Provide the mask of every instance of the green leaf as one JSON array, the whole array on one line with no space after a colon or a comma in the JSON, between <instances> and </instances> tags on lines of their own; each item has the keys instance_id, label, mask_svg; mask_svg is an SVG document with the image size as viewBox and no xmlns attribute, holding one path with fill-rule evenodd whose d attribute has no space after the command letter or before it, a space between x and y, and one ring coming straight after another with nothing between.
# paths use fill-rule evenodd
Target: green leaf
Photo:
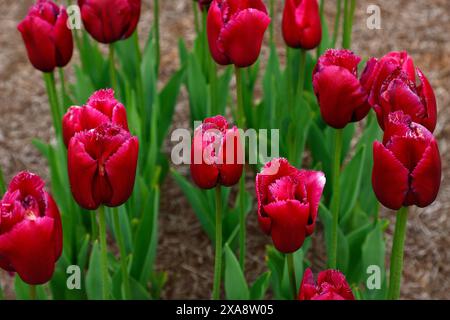
<instances>
[{"instance_id":1,"label":"green leaf","mask_svg":"<svg viewBox=\"0 0 450 320\"><path fill-rule=\"evenodd\" d=\"M88 258L88 253L90 241L90 235L88 234L86 234L84 239L82 243L80 251L78 252L77 259L78 266L83 270L86 267Z\"/></svg>"},{"instance_id":2,"label":"green leaf","mask_svg":"<svg viewBox=\"0 0 450 320\"><path fill-rule=\"evenodd\" d=\"M267 290L269 286L271 277L271 273L269 272L265 272L255 280L255 281L251 287L250 292L250 299L253 300L260 300L264 299Z\"/></svg>"},{"instance_id":3,"label":"green leaf","mask_svg":"<svg viewBox=\"0 0 450 320\"><path fill-rule=\"evenodd\" d=\"M14 281L14 285L16 297L17 300L29 300L31 299L30 290L30 285L27 284L16 274ZM36 293L36 299L39 300L46 300L49 298L48 297L45 291L45 285L39 285L35 287Z\"/></svg>"},{"instance_id":4,"label":"green leaf","mask_svg":"<svg viewBox=\"0 0 450 320\"><path fill-rule=\"evenodd\" d=\"M3 170L0 167L0 196L1 198L6 191L6 184L4 180Z\"/></svg>"},{"instance_id":5,"label":"green leaf","mask_svg":"<svg viewBox=\"0 0 450 320\"><path fill-rule=\"evenodd\" d=\"M101 300L103 297L102 292L103 288L102 283L102 275L101 266L100 247L98 241L96 240L93 245L91 254L90 259L88 271L86 277L86 286L85 284L87 295L89 300Z\"/></svg>"},{"instance_id":6,"label":"green leaf","mask_svg":"<svg viewBox=\"0 0 450 320\"><path fill-rule=\"evenodd\" d=\"M225 245L224 249L225 257L225 291L227 299L232 300L248 300L250 296L249 290L243 273L238 261L228 245Z\"/></svg>"}]
</instances>

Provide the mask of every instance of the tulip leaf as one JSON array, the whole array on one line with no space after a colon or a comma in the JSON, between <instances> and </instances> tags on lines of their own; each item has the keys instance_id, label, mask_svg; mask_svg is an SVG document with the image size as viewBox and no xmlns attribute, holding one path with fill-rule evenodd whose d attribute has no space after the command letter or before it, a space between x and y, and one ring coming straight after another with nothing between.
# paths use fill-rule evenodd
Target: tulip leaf
<instances>
[{"instance_id":1,"label":"tulip leaf","mask_svg":"<svg viewBox=\"0 0 450 320\"><path fill-rule=\"evenodd\" d=\"M271 272L266 272L257 278L253 284L250 289L250 299L253 300L260 300L264 299L265 296L270 283L271 276Z\"/></svg>"},{"instance_id":2,"label":"tulip leaf","mask_svg":"<svg viewBox=\"0 0 450 320\"><path fill-rule=\"evenodd\" d=\"M282 286L283 281L283 277L285 266L285 258L283 254L279 252L272 246L267 246L267 264L269 269L271 273L271 285L274 296L274 298L278 300L283 299L289 298L284 296Z\"/></svg>"},{"instance_id":3,"label":"tulip leaf","mask_svg":"<svg viewBox=\"0 0 450 320\"><path fill-rule=\"evenodd\" d=\"M89 266L86 277L86 292L89 300L100 300L103 298L102 291L102 275L101 266L100 247L98 241L95 241L93 245L90 260Z\"/></svg>"},{"instance_id":4,"label":"tulip leaf","mask_svg":"<svg viewBox=\"0 0 450 320\"><path fill-rule=\"evenodd\" d=\"M84 239L82 243L80 251L78 252L77 259L77 265L82 269L84 269L86 267L88 258L88 253L90 241L90 235L88 234L86 234Z\"/></svg>"},{"instance_id":5,"label":"tulip leaf","mask_svg":"<svg viewBox=\"0 0 450 320\"><path fill-rule=\"evenodd\" d=\"M6 184L4 180L4 176L3 171L0 166L0 199L3 196L6 191Z\"/></svg>"},{"instance_id":6,"label":"tulip leaf","mask_svg":"<svg viewBox=\"0 0 450 320\"><path fill-rule=\"evenodd\" d=\"M243 273L238 261L229 246L225 245L224 249L225 259L225 288L226 298L230 300L246 300L250 298L250 293Z\"/></svg>"},{"instance_id":7,"label":"tulip leaf","mask_svg":"<svg viewBox=\"0 0 450 320\"><path fill-rule=\"evenodd\" d=\"M380 223L377 223L373 230L368 234L362 248L363 271L368 275L366 285L373 285L374 287L370 289L366 287L365 298L368 299L385 299L386 285L385 254L385 248L386 248L382 229ZM380 274L376 273L380 270ZM376 279L379 275L380 279ZM372 275L371 272L375 272Z\"/></svg>"},{"instance_id":8,"label":"tulip leaf","mask_svg":"<svg viewBox=\"0 0 450 320\"><path fill-rule=\"evenodd\" d=\"M191 54L188 59L187 72L186 84L189 95L189 99L191 115L191 126L193 126L195 121L201 121L208 116L211 116L208 111L209 105L209 95L207 83L203 73L201 69L200 63L195 55Z\"/></svg>"},{"instance_id":9,"label":"tulip leaf","mask_svg":"<svg viewBox=\"0 0 450 320\"><path fill-rule=\"evenodd\" d=\"M368 234L373 228L373 222L367 222L366 224L351 232L347 235L347 239L349 244L349 249L350 261L352 262L349 266L349 268L346 274L347 280L350 282L358 283L364 277L365 271L362 270L362 246L364 243Z\"/></svg>"},{"instance_id":10,"label":"tulip leaf","mask_svg":"<svg viewBox=\"0 0 450 320\"><path fill-rule=\"evenodd\" d=\"M20 277L17 273L14 280L14 287L17 301L18 300L28 300L32 299L30 291L31 290L30 285L26 284ZM38 300L48 300L48 297L45 291L45 289L46 285L37 285L39 286L35 286L36 293L36 297L34 297Z\"/></svg>"}]
</instances>

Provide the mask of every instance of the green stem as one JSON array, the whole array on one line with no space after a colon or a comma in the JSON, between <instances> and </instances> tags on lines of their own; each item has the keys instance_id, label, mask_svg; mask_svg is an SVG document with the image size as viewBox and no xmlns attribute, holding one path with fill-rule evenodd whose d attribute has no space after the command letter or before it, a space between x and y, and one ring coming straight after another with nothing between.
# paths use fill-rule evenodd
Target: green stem
<instances>
[{"instance_id":1,"label":"green stem","mask_svg":"<svg viewBox=\"0 0 450 320\"><path fill-rule=\"evenodd\" d=\"M34 285L29 285L29 288L30 300L36 300L37 298L36 290L36 286Z\"/></svg>"},{"instance_id":2,"label":"green stem","mask_svg":"<svg viewBox=\"0 0 450 320\"><path fill-rule=\"evenodd\" d=\"M271 44L274 43L274 29L275 13L275 2L274 0L270 0L270 8L269 6L271 21L272 21L269 26L270 42Z\"/></svg>"},{"instance_id":3,"label":"green stem","mask_svg":"<svg viewBox=\"0 0 450 320\"><path fill-rule=\"evenodd\" d=\"M111 85L114 90L118 90L117 83L116 73L115 66L115 53L114 46L115 45L111 44L109 46L109 65L110 69Z\"/></svg>"},{"instance_id":4,"label":"green stem","mask_svg":"<svg viewBox=\"0 0 450 320\"><path fill-rule=\"evenodd\" d=\"M124 241L121 227L119 218L119 212L116 206L113 210L113 219L114 227L116 234L120 255L120 262L121 266L122 278L124 290L124 300L128 300L132 298L131 295L129 277L128 273L127 258L126 250Z\"/></svg>"},{"instance_id":5,"label":"green stem","mask_svg":"<svg viewBox=\"0 0 450 320\"><path fill-rule=\"evenodd\" d=\"M397 214L394 236L391 257L390 274L390 278L388 295L388 299L393 300L398 300L400 297L400 291L403 265L404 249L405 238L407 227L408 207L402 207Z\"/></svg>"},{"instance_id":6,"label":"green stem","mask_svg":"<svg viewBox=\"0 0 450 320\"><path fill-rule=\"evenodd\" d=\"M300 60L299 77L297 85L297 89L296 93L297 99L299 99L303 96L303 92L305 80L306 59L307 54L306 50L300 49Z\"/></svg>"},{"instance_id":7,"label":"green stem","mask_svg":"<svg viewBox=\"0 0 450 320\"><path fill-rule=\"evenodd\" d=\"M213 114L208 114L208 116L213 116L223 112L218 110L217 109L216 96L217 88L216 90L217 84L216 85L217 79L217 70L215 62L211 56L212 55L207 55L207 58L210 63L209 64L209 73L210 95L210 112L215 113Z\"/></svg>"},{"instance_id":8,"label":"green stem","mask_svg":"<svg viewBox=\"0 0 450 320\"><path fill-rule=\"evenodd\" d=\"M102 282L102 294L103 300L108 300L109 296L108 266L107 259L107 250L106 233L106 229L105 210L103 206L100 206L98 210L99 220L99 228L101 256L101 260Z\"/></svg>"},{"instance_id":9,"label":"green stem","mask_svg":"<svg viewBox=\"0 0 450 320\"><path fill-rule=\"evenodd\" d=\"M160 31L159 10L159 0L154 0L154 30L155 34L156 52L156 71L157 75L159 73L160 57L160 51L161 53L160 44Z\"/></svg>"},{"instance_id":10,"label":"green stem","mask_svg":"<svg viewBox=\"0 0 450 320\"><path fill-rule=\"evenodd\" d=\"M237 88L237 104L236 117L237 119L238 127L242 129L245 129L245 118L244 107L243 90L242 73L242 69L237 67L235 67L236 86Z\"/></svg>"},{"instance_id":11,"label":"green stem","mask_svg":"<svg viewBox=\"0 0 450 320\"><path fill-rule=\"evenodd\" d=\"M193 1L193 5L194 19L195 28L197 35L200 33L199 18L199 10L198 3L195 1Z\"/></svg>"},{"instance_id":12,"label":"green stem","mask_svg":"<svg viewBox=\"0 0 450 320\"><path fill-rule=\"evenodd\" d=\"M97 212L93 211L91 213L90 211L91 221L91 237L94 242L98 237L97 223L96 218L96 213Z\"/></svg>"},{"instance_id":13,"label":"green stem","mask_svg":"<svg viewBox=\"0 0 450 320\"><path fill-rule=\"evenodd\" d=\"M134 40L134 43L138 65L140 67L141 62L142 60L142 56L139 41L138 31L136 30L133 36ZM138 71L140 72L140 68Z\"/></svg>"},{"instance_id":14,"label":"green stem","mask_svg":"<svg viewBox=\"0 0 450 320\"><path fill-rule=\"evenodd\" d=\"M323 25L324 19L324 0L320 0L319 8L320 20ZM319 44L319 45L316 50L316 54L318 58L323 49L322 48L322 44Z\"/></svg>"},{"instance_id":15,"label":"green stem","mask_svg":"<svg viewBox=\"0 0 450 320\"><path fill-rule=\"evenodd\" d=\"M61 100L60 109L61 115L65 114L66 111L68 106L66 104L67 96L68 98L65 82L65 76L64 69L62 68L58 68L59 75L59 79L61 83Z\"/></svg>"},{"instance_id":16,"label":"green stem","mask_svg":"<svg viewBox=\"0 0 450 320\"><path fill-rule=\"evenodd\" d=\"M335 148L333 170L333 185L332 202L330 207L333 217L331 235L331 247L329 261L329 268L336 269L337 265L338 232L339 217L340 207L340 179L341 163L342 151L343 129L338 129L335 135Z\"/></svg>"},{"instance_id":17,"label":"green stem","mask_svg":"<svg viewBox=\"0 0 450 320\"><path fill-rule=\"evenodd\" d=\"M350 49L352 40L352 33L353 21L354 13L356 6L356 0L345 0L344 7L344 27L343 44L343 48L348 49Z\"/></svg>"},{"instance_id":18,"label":"green stem","mask_svg":"<svg viewBox=\"0 0 450 320\"><path fill-rule=\"evenodd\" d=\"M51 73L44 73L44 77L50 106L52 115L54 128L57 136L59 136L62 131L61 126L62 115L60 113L59 103L58 101L56 88L54 76L53 72Z\"/></svg>"},{"instance_id":19,"label":"green stem","mask_svg":"<svg viewBox=\"0 0 450 320\"><path fill-rule=\"evenodd\" d=\"M217 186L215 190L216 210L216 225L215 248L215 263L214 274L213 295L213 300L220 300L221 275L222 267L222 206L221 187Z\"/></svg>"},{"instance_id":20,"label":"green stem","mask_svg":"<svg viewBox=\"0 0 450 320\"><path fill-rule=\"evenodd\" d=\"M289 278L291 288L293 296L294 301L295 300L297 296L297 285L295 271L295 267L293 255L291 252L290 254L286 254L287 264L288 268Z\"/></svg>"},{"instance_id":21,"label":"green stem","mask_svg":"<svg viewBox=\"0 0 450 320\"><path fill-rule=\"evenodd\" d=\"M239 230L240 230L239 234L240 252L239 260L241 268L244 273L245 269L246 246L246 228L245 205L245 170L243 170L242 176L240 180L239 189L239 208L240 212L239 213L240 225Z\"/></svg>"},{"instance_id":22,"label":"green stem","mask_svg":"<svg viewBox=\"0 0 450 320\"><path fill-rule=\"evenodd\" d=\"M334 26L332 42L332 47L334 48L336 45L337 40L339 32L340 21L342 13L342 2L341 0L337 0L336 5L336 14Z\"/></svg>"}]
</instances>

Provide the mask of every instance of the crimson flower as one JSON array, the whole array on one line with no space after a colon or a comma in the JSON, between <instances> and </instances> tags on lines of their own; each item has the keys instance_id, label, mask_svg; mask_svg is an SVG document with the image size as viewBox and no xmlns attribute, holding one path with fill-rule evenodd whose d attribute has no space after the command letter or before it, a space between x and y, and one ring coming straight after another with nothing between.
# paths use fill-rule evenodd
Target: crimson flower
<instances>
[{"instance_id":1,"label":"crimson flower","mask_svg":"<svg viewBox=\"0 0 450 320\"><path fill-rule=\"evenodd\" d=\"M233 64L241 68L250 66L256 62L260 53L264 34L270 22L266 7L261 0L213 0L210 8L208 12L207 23L207 30L209 46L212 56L217 63L223 65Z\"/></svg>"},{"instance_id":2,"label":"crimson flower","mask_svg":"<svg viewBox=\"0 0 450 320\"><path fill-rule=\"evenodd\" d=\"M112 123L103 123L97 128L76 133L70 141L68 149L68 170L70 183L73 196L77 203L82 207L89 210L94 210L103 204L110 207L119 206L127 201L133 190L135 179L139 148L138 139L122 128Z\"/></svg>"},{"instance_id":3,"label":"crimson flower","mask_svg":"<svg viewBox=\"0 0 450 320\"><path fill-rule=\"evenodd\" d=\"M436 198L440 187L441 177L441 160L437 143L431 132L421 125L413 122L410 117L399 111L389 115L384 134L383 143L375 142L373 148L374 164L372 176L373 189L379 201L385 206L393 210L397 210L404 206L416 205L420 207L425 207L431 204Z\"/></svg>"},{"instance_id":4,"label":"crimson flower","mask_svg":"<svg viewBox=\"0 0 450 320\"><path fill-rule=\"evenodd\" d=\"M324 174L322 172L314 171L300 170L290 165L286 159L281 158L277 158L266 164L260 173L256 176L256 192L258 203L258 218L261 229L267 234L271 236L275 246L280 252L287 253L295 252L302 246L305 238L313 233L315 226L319 204L326 181Z\"/></svg>"},{"instance_id":5,"label":"crimson flower","mask_svg":"<svg viewBox=\"0 0 450 320\"><path fill-rule=\"evenodd\" d=\"M289 47L296 48L302 48L308 50L316 48L320 44L322 37L322 31L320 15L317 0L286 0L283 14L282 27L283 36L286 43Z\"/></svg>"},{"instance_id":6,"label":"crimson flower","mask_svg":"<svg viewBox=\"0 0 450 320\"><path fill-rule=\"evenodd\" d=\"M320 272L318 276L317 283L314 280L313 274L310 268L307 268L304 273L303 279L302 281L298 298L300 300L355 300L353 293L346 280L345 276L340 272L336 270L328 270Z\"/></svg>"},{"instance_id":7,"label":"crimson flower","mask_svg":"<svg viewBox=\"0 0 450 320\"><path fill-rule=\"evenodd\" d=\"M52 197L44 188L45 182L37 175L27 172L21 172L12 179L7 191L0 202L0 267L9 272L17 272L23 281L31 285L43 284L49 281L54 273L55 265L62 252L62 225L59 210Z\"/></svg>"},{"instance_id":8,"label":"crimson flower","mask_svg":"<svg viewBox=\"0 0 450 320\"><path fill-rule=\"evenodd\" d=\"M85 105L81 107L77 106L71 106L63 118L63 135L65 144L68 146L71 138L78 132L85 130L93 129L106 122L111 122L119 126L128 131L127 117L125 108L122 103L116 100L112 89L103 89L95 92L89 99Z\"/></svg>"},{"instance_id":9,"label":"crimson flower","mask_svg":"<svg viewBox=\"0 0 450 320\"><path fill-rule=\"evenodd\" d=\"M314 70L313 75L313 87L318 100L322 117L325 122L332 127L338 129L344 128L348 123L362 120L367 115L370 110L370 106L367 102L367 95L366 91L361 85L357 75L357 69L361 58L348 50L329 49L320 57Z\"/></svg>"},{"instance_id":10,"label":"crimson flower","mask_svg":"<svg viewBox=\"0 0 450 320\"><path fill-rule=\"evenodd\" d=\"M57 6L54 2L47 0L38 0L36 4L31 7L28 14L18 26L27 50L28 57L33 66L37 69L43 72L52 72L57 67L64 67L70 62L73 52L73 39L71 31L67 26L68 16L66 10L63 6Z\"/></svg>"},{"instance_id":11,"label":"crimson flower","mask_svg":"<svg viewBox=\"0 0 450 320\"><path fill-rule=\"evenodd\" d=\"M99 42L107 44L126 39L130 37L135 30L139 20L141 8L141 0L78 0L78 4L81 10L81 14L84 25L89 34L96 40Z\"/></svg>"},{"instance_id":12,"label":"crimson flower","mask_svg":"<svg viewBox=\"0 0 450 320\"><path fill-rule=\"evenodd\" d=\"M193 142L191 150L191 162L190 169L192 178L196 185L203 189L210 189L219 184L225 186L231 186L236 184L239 180L243 171L243 153L239 133L237 127L229 128L229 124L223 116L217 116L205 119L202 124L195 130Z\"/></svg>"}]
</instances>

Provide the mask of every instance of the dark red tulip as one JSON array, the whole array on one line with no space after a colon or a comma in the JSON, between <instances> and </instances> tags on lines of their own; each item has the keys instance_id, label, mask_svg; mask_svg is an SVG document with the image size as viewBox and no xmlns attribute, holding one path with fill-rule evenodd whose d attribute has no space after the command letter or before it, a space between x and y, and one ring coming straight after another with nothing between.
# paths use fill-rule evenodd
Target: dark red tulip
<instances>
[{"instance_id":1,"label":"dark red tulip","mask_svg":"<svg viewBox=\"0 0 450 320\"><path fill-rule=\"evenodd\" d=\"M81 10L81 14L84 26L90 35L99 42L107 44L126 39L132 35L136 28L140 17L141 5L141 0L78 0L78 4Z\"/></svg>"},{"instance_id":2,"label":"dark red tulip","mask_svg":"<svg viewBox=\"0 0 450 320\"><path fill-rule=\"evenodd\" d=\"M385 206L393 210L397 210L404 206L416 205L420 207L425 207L431 204L436 198L440 187L441 177L441 164L440 155L437 143L431 132L422 125L412 122L411 117L399 111L389 115L388 120L385 124L385 130L382 144L376 141L373 148L374 162L372 177L373 189L379 201Z\"/></svg>"},{"instance_id":3,"label":"dark red tulip","mask_svg":"<svg viewBox=\"0 0 450 320\"><path fill-rule=\"evenodd\" d=\"M283 15L282 26L283 36L286 43L289 47L296 48L300 48L308 50L313 49L320 45L322 34L321 20L319 10L319 6L317 0L286 0Z\"/></svg>"},{"instance_id":4,"label":"dark red tulip","mask_svg":"<svg viewBox=\"0 0 450 320\"><path fill-rule=\"evenodd\" d=\"M329 49L320 57L313 73L313 87L319 103L321 113L324 121L329 125L337 129L344 128L348 123L362 120L367 115L370 110L370 106L367 102L367 94L365 90L361 85L357 73L357 69L361 58L348 50Z\"/></svg>"},{"instance_id":5,"label":"dark red tulip","mask_svg":"<svg viewBox=\"0 0 450 320\"><path fill-rule=\"evenodd\" d=\"M110 207L119 206L127 201L133 190L135 179L139 148L138 139L119 126L109 123L104 123L97 128L79 132L70 141L68 152L68 170L70 183L73 196L77 203L82 207L89 210L94 210L103 204Z\"/></svg>"},{"instance_id":6,"label":"dark red tulip","mask_svg":"<svg viewBox=\"0 0 450 320\"><path fill-rule=\"evenodd\" d=\"M71 59L73 52L73 39L71 31L67 26L68 16L66 10L63 6L57 6L54 2L47 0L38 0L36 4L31 7L28 14L18 26L27 50L29 60L35 68L43 72L52 72L57 67L63 67L67 65Z\"/></svg>"},{"instance_id":7,"label":"dark red tulip","mask_svg":"<svg viewBox=\"0 0 450 320\"><path fill-rule=\"evenodd\" d=\"M336 270L328 270L320 272L318 276L317 283L315 282L313 274L310 268L307 268L304 273L303 279L301 285L298 300L355 300L353 293L346 280L345 276L340 272Z\"/></svg>"},{"instance_id":8,"label":"dark red tulip","mask_svg":"<svg viewBox=\"0 0 450 320\"><path fill-rule=\"evenodd\" d=\"M223 116L216 116L214 117L205 119L203 123L195 130L193 142L191 149L191 162L190 169L192 178L196 185L203 189L210 189L218 185L229 186L235 185L239 180L243 171L243 153L238 129L235 127L229 129L229 124Z\"/></svg>"},{"instance_id":9,"label":"dark red tulip","mask_svg":"<svg viewBox=\"0 0 450 320\"><path fill-rule=\"evenodd\" d=\"M207 30L209 46L212 56L217 63L223 65L233 64L241 68L250 66L256 62L260 53L264 34L270 22L266 7L261 0L213 0L210 8L208 12L207 23Z\"/></svg>"},{"instance_id":10,"label":"dark red tulip","mask_svg":"<svg viewBox=\"0 0 450 320\"><path fill-rule=\"evenodd\" d=\"M96 92L91 96L85 105L81 107L77 106L71 106L63 118L63 135L66 146L68 146L71 138L78 132L85 130L93 129L106 122L111 122L119 126L128 131L127 117L125 108L122 103L116 100L112 89L104 89Z\"/></svg>"},{"instance_id":11,"label":"dark red tulip","mask_svg":"<svg viewBox=\"0 0 450 320\"><path fill-rule=\"evenodd\" d=\"M258 203L258 217L259 223L262 229L266 234L271 235L275 246L280 252L287 253L291 253L297 250L302 246L306 236L310 236L314 231L320 199L325 185L326 179L322 172L314 171L300 170L290 165L286 159L275 159L265 165L262 171L256 176L256 192Z\"/></svg>"},{"instance_id":12,"label":"dark red tulip","mask_svg":"<svg viewBox=\"0 0 450 320\"><path fill-rule=\"evenodd\" d=\"M31 285L44 284L51 279L55 268L55 264L61 255L63 238L61 220L59 211L51 195L44 190L45 182L37 175L27 172L21 172L12 179L7 191L0 202L0 267L10 272L17 272L23 281Z\"/></svg>"}]
</instances>

